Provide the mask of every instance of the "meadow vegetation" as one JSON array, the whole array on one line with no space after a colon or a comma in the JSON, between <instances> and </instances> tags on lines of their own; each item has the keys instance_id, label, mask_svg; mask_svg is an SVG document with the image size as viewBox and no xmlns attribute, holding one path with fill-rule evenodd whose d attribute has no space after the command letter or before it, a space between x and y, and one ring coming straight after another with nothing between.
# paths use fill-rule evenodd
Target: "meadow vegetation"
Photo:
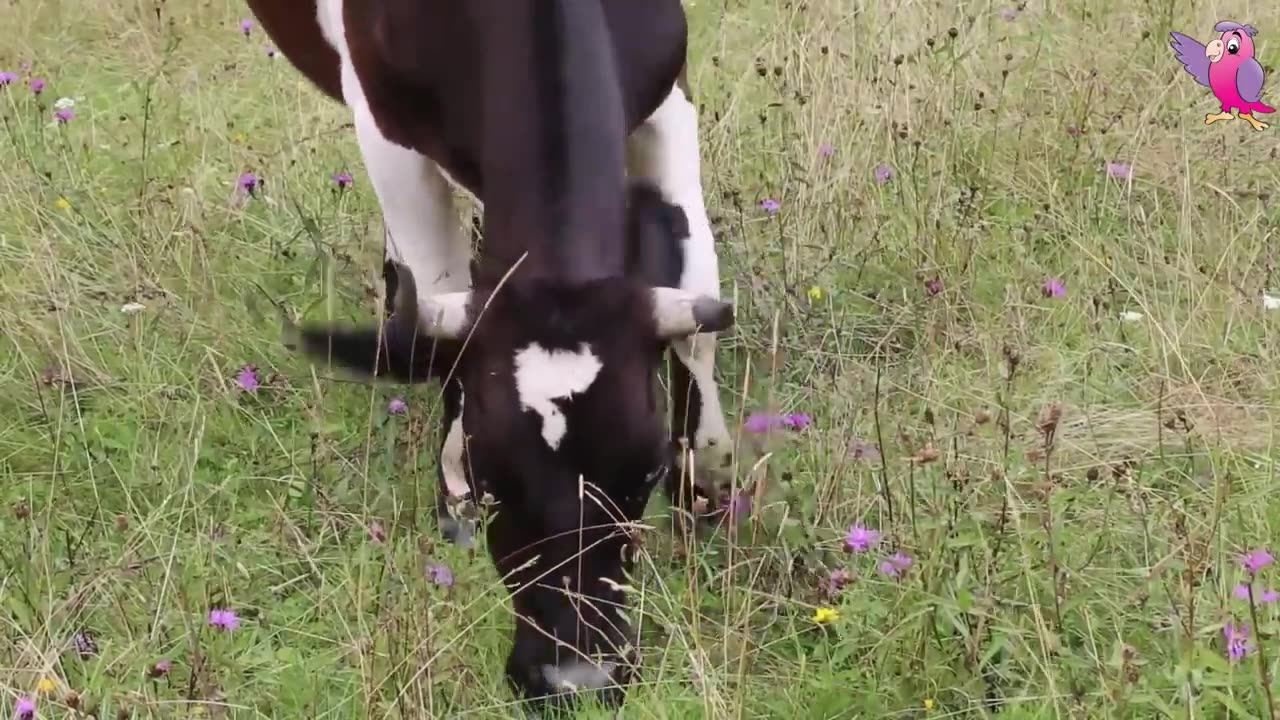
<instances>
[{"instance_id":1,"label":"meadow vegetation","mask_svg":"<svg viewBox=\"0 0 1280 720\"><path fill-rule=\"evenodd\" d=\"M1280 59L1280 8L1254 3L1252 17L1217 17L1203 4L1078 1L1016 5L863 0L690 0L692 85L702 112L704 181L718 237L725 294L738 302L738 325L720 344L724 399L743 429L738 516L694 544L675 539L666 504L656 495L632 602L646 623L645 672L622 718L1274 718L1278 568L1267 567L1280 516L1276 482L1278 134L1237 121L1203 124L1217 106L1171 56L1170 29L1204 40L1219 19L1254 24L1264 67ZM512 618L487 555L444 544L433 519L437 386L368 385L286 351L273 301L306 318L368 323L381 309L381 220L344 108L327 100L270 48L241 1L80 0L6 4L0 13L0 189L0 688L6 709L46 717L508 718L518 710L501 676Z\"/></svg>"}]
</instances>

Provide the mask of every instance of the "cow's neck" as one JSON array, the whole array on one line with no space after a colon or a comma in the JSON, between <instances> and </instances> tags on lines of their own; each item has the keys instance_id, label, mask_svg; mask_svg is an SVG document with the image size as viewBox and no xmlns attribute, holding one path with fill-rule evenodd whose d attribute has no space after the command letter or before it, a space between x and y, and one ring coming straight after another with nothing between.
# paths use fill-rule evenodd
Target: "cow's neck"
<instances>
[{"instance_id":1,"label":"cow's neck","mask_svg":"<svg viewBox=\"0 0 1280 720\"><path fill-rule=\"evenodd\" d=\"M482 51L483 122L482 163L485 186L485 251L490 271L502 271L528 250L518 275L574 284L624 274L625 117L612 44L600 3L577 0L490 0L481 3Z\"/></svg>"}]
</instances>

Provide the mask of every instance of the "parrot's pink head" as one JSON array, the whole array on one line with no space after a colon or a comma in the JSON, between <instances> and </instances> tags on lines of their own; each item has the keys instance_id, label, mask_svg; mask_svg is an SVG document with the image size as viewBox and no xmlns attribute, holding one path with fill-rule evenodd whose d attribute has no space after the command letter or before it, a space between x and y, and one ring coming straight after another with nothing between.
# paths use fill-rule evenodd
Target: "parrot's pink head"
<instances>
[{"instance_id":1,"label":"parrot's pink head","mask_svg":"<svg viewBox=\"0 0 1280 720\"><path fill-rule=\"evenodd\" d=\"M1222 63L1228 67L1236 67L1248 59L1253 58L1255 51L1253 37L1257 32L1253 27L1229 21L1219 22L1214 30L1222 32L1220 37L1209 42L1205 48L1205 52L1211 63Z\"/></svg>"}]
</instances>

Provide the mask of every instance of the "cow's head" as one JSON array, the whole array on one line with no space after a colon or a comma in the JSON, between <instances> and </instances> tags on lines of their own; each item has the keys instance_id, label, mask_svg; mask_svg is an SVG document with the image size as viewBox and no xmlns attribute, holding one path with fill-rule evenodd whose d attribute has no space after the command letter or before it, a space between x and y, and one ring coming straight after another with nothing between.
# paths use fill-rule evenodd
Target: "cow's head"
<instances>
[{"instance_id":1,"label":"cow's head","mask_svg":"<svg viewBox=\"0 0 1280 720\"><path fill-rule=\"evenodd\" d=\"M402 337L412 333L464 344L458 374L464 390L463 417L467 465L474 484L492 493L498 504L488 527L489 548L514 595L518 631L507 669L510 680L529 696L541 697L579 689L621 686L628 677L630 626L622 613L624 572L630 568L628 525L639 520L655 484L668 472L672 458L656 390L657 365L666 342L701 331L720 332L733 325L733 307L730 303L668 287L651 287L639 278L610 278L574 285L535 279L450 294L419 294L408 268L400 267L395 308L386 333Z\"/></svg>"}]
</instances>

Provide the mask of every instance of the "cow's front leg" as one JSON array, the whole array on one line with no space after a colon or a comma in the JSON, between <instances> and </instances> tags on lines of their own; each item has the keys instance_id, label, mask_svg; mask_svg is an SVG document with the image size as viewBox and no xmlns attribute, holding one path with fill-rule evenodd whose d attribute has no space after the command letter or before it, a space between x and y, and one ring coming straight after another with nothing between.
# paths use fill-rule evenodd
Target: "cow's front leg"
<instances>
[{"instance_id":1,"label":"cow's front leg","mask_svg":"<svg viewBox=\"0 0 1280 720\"><path fill-rule=\"evenodd\" d=\"M688 219L689 236L684 245L681 288L715 297L720 296L718 260L703 197L698 139L697 111L679 81L658 109L632 134L629 144L630 173L654 180L668 200L682 207ZM681 466L668 476L667 490L673 501L687 509L695 508L694 486L698 486L701 495L715 502L721 482L715 478L725 478L733 465L733 441L728 431L714 375L716 334L704 333L672 342L680 363L673 363L672 420L671 434ZM691 454L694 467L687 465Z\"/></svg>"},{"instance_id":2,"label":"cow's front leg","mask_svg":"<svg viewBox=\"0 0 1280 720\"><path fill-rule=\"evenodd\" d=\"M359 149L383 214L386 239L384 273L388 280L387 297L395 297L394 271L389 268L391 261L405 264L414 275L420 293L436 293L467 289L470 285L471 246L457 212L449 182L435 162L413 150L394 143L383 134L352 65L342 27L341 0L326 0L319 5L319 20L327 38L342 58L342 83L344 99L352 110ZM437 486L437 512L441 530L452 541L469 544L472 533L466 523L450 514L450 509L466 503L468 486L462 474L461 387L450 384L445 390L441 448Z\"/></svg>"}]
</instances>

